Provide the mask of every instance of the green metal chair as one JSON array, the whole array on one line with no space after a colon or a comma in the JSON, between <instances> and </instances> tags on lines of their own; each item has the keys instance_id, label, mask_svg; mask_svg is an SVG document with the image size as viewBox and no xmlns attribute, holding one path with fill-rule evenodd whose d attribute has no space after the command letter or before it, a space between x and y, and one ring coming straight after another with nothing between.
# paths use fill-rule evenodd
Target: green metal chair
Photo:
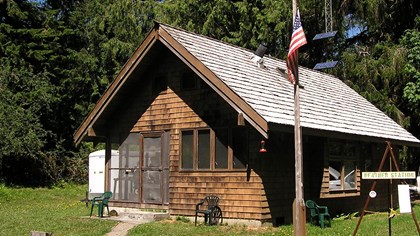
<instances>
[{"instance_id":1,"label":"green metal chair","mask_svg":"<svg viewBox=\"0 0 420 236\"><path fill-rule=\"evenodd\" d=\"M306 206L309 210L310 214L310 222L315 225L317 223L319 223L320 227L323 228L325 227L326 223L327 223L328 226L331 227L331 219L328 210L327 206L321 206L317 205L314 201L310 200L307 200L306 202ZM325 221L327 220L328 222Z\"/></svg>"},{"instance_id":2,"label":"green metal chair","mask_svg":"<svg viewBox=\"0 0 420 236\"><path fill-rule=\"evenodd\" d=\"M105 205L107 208L108 216L109 214L109 208L108 206L109 200L112 196L112 192L105 192L99 197L95 197L92 199L92 203L90 215L91 218L94 206L97 206L98 208L98 217L103 217L103 209Z\"/></svg>"},{"instance_id":3,"label":"green metal chair","mask_svg":"<svg viewBox=\"0 0 420 236\"><path fill-rule=\"evenodd\" d=\"M197 220L198 214L203 214L204 216L204 223L210 225L215 225L220 224L223 222L222 211L218 205L219 197L215 196L206 196L203 200L197 204L196 203L195 220L195 225L197 225Z\"/></svg>"}]
</instances>

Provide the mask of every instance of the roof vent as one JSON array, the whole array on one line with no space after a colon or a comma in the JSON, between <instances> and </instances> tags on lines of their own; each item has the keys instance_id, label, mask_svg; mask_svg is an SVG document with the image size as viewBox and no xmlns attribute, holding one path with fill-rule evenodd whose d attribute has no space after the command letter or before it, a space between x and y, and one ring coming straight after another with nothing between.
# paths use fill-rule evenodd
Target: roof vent
<instances>
[{"instance_id":1,"label":"roof vent","mask_svg":"<svg viewBox=\"0 0 420 236\"><path fill-rule=\"evenodd\" d=\"M266 67L262 64L264 63L263 57L267 49L264 45L260 44L259 46L252 57L251 60L253 62L260 68L264 68Z\"/></svg>"}]
</instances>

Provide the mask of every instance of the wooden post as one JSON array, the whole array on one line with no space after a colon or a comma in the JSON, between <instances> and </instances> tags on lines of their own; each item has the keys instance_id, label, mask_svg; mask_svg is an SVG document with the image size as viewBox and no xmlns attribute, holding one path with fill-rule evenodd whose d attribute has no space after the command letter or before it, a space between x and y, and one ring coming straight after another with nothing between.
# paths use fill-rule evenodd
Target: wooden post
<instances>
[{"instance_id":1,"label":"wooden post","mask_svg":"<svg viewBox=\"0 0 420 236\"><path fill-rule=\"evenodd\" d=\"M411 211L412 215L411 213L414 222L415 222L416 227L419 235L420 235L420 228L416 218L416 215L415 215L413 207L411 207Z\"/></svg>"},{"instance_id":2,"label":"wooden post","mask_svg":"<svg viewBox=\"0 0 420 236\"><path fill-rule=\"evenodd\" d=\"M293 211L293 223L295 231L294 230L294 235L299 235L299 233L302 235L306 235L306 206L304 206L302 207L299 203L298 205L296 200L295 198L292 205ZM297 209L300 209L302 213L300 216L305 218L300 219L299 222L296 222L297 218L294 216L298 215L296 213ZM303 229L305 230L302 230Z\"/></svg>"},{"instance_id":3,"label":"wooden post","mask_svg":"<svg viewBox=\"0 0 420 236\"><path fill-rule=\"evenodd\" d=\"M294 134L295 150L295 190L296 194L294 210L295 213L294 218L295 223L294 228L295 235L299 236L306 235L306 215L303 214L305 209L305 204L303 198L304 189L303 188L303 172L302 149L302 136L300 122L300 103L299 98L300 94L299 87L299 81L297 77L294 87L294 100L295 108L294 106L295 120Z\"/></svg>"},{"instance_id":4,"label":"wooden post","mask_svg":"<svg viewBox=\"0 0 420 236\"><path fill-rule=\"evenodd\" d=\"M295 123L294 127L295 157L295 189L296 195L294 207L294 236L306 236L306 223L305 204L303 198L303 175L302 146L302 136L300 122L300 96L299 79L298 72L295 79L294 90L294 115ZM297 8L297 0L292 0L293 22L292 22L294 26L294 22Z\"/></svg>"},{"instance_id":5,"label":"wooden post","mask_svg":"<svg viewBox=\"0 0 420 236\"><path fill-rule=\"evenodd\" d=\"M392 179L389 179L388 192L389 203L388 216L388 235L391 236L392 234L392 224L391 209L393 209L393 198ZM389 161L389 171L392 171L392 158L390 158ZM391 151L392 153L392 150Z\"/></svg>"}]
</instances>

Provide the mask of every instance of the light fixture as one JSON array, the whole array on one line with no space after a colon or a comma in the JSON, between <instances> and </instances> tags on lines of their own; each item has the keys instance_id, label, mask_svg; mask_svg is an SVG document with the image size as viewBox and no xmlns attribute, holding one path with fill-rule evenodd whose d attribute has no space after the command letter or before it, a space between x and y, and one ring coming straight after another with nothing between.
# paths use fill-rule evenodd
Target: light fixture
<instances>
[{"instance_id":1,"label":"light fixture","mask_svg":"<svg viewBox=\"0 0 420 236\"><path fill-rule=\"evenodd\" d=\"M259 153L266 153L267 151L265 148L265 141L263 140L261 140L261 147L259 151Z\"/></svg>"}]
</instances>

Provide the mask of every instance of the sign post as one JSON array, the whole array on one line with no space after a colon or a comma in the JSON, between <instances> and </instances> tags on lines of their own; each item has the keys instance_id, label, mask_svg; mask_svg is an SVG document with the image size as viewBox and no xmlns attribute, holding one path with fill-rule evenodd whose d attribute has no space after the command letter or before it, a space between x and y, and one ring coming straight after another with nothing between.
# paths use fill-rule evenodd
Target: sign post
<instances>
[{"instance_id":1,"label":"sign post","mask_svg":"<svg viewBox=\"0 0 420 236\"><path fill-rule=\"evenodd\" d=\"M375 191L377 180L385 180L385 179L389 180L391 185L393 179L415 179L417 174L413 171L399 171L399 168L392 150L391 143L386 141L387 147L384 154L381 162L377 172L362 172L362 179L370 179L374 180L374 181L370 190L369 195L366 200L365 204L355 230L352 236L356 236L357 232L366 210L371 199L375 198L377 195ZM393 162L397 171L393 171L383 172L381 171L385 162L385 160L388 155L390 153ZM391 216L392 202L392 191L388 192L391 196L389 204L390 207L388 220L389 226L389 235L391 235L391 222L392 214ZM413 209L411 209L412 216L418 232L420 236L420 229L415 216ZM390 170L392 170L392 166L390 162Z\"/></svg>"}]
</instances>

